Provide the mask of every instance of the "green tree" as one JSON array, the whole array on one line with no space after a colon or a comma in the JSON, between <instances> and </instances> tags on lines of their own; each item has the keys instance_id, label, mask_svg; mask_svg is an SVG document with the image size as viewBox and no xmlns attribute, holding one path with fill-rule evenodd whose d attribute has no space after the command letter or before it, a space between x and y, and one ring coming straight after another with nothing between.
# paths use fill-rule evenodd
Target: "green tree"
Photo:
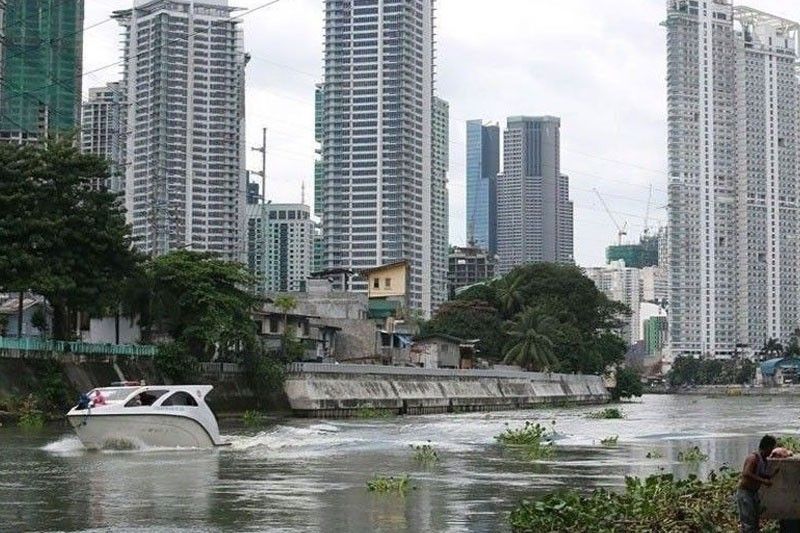
<instances>
[{"instance_id":1,"label":"green tree","mask_svg":"<svg viewBox=\"0 0 800 533\"><path fill-rule=\"evenodd\" d=\"M435 334L446 334L467 340L480 339L475 348L480 356L491 361L498 361L502 359L503 349L506 339L503 322L497 310L486 302L478 300L459 300L444 303L433 318L421 326L422 335Z\"/></svg>"},{"instance_id":2,"label":"green tree","mask_svg":"<svg viewBox=\"0 0 800 533\"><path fill-rule=\"evenodd\" d=\"M521 313L508 332L511 339L511 344L505 355L504 360L507 364L515 364L521 367L531 370L543 371L555 368L558 363L553 351L554 345L550 337L556 324L553 318L543 313L539 308L529 308Z\"/></svg>"},{"instance_id":3,"label":"green tree","mask_svg":"<svg viewBox=\"0 0 800 533\"><path fill-rule=\"evenodd\" d=\"M107 162L100 157L80 153L73 138L65 137L34 145L0 145L0 278L3 291L29 291L44 295L53 307L53 336L60 339L71 338L73 319L77 312L102 313L118 301L123 284L136 268L139 258L132 248L122 206L116 195L92 186L96 181L108 177Z\"/></svg>"},{"instance_id":4,"label":"green tree","mask_svg":"<svg viewBox=\"0 0 800 533\"><path fill-rule=\"evenodd\" d=\"M762 352L766 358L771 358L780 357L783 353L783 347L778 338L777 339L772 338L767 340L764 347L763 346Z\"/></svg>"},{"instance_id":5,"label":"green tree","mask_svg":"<svg viewBox=\"0 0 800 533\"><path fill-rule=\"evenodd\" d=\"M617 401L622 398L641 397L643 393L643 387L640 374L633 369L625 367L626 368L618 368L616 375L616 387L611 390L612 398Z\"/></svg>"},{"instance_id":6,"label":"green tree","mask_svg":"<svg viewBox=\"0 0 800 533\"><path fill-rule=\"evenodd\" d=\"M302 359L303 351L301 346L299 351L295 346L296 336L293 327L291 331L288 325L288 314L297 307L297 300L293 296L287 295L278 295L274 301L274 305L283 312L283 331L281 339L281 355L282 359L287 360L291 357L289 352L292 351L295 357L298 353Z\"/></svg>"},{"instance_id":7,"label":"green tree","mask_svg":"<svg viewBox=\"0 0 800 533\"><path fill-rule=\"evenodd\" d=\"M175 341L183 344L190 355L199 361L210 360L215 354L236 356L256 343L256 330L250 314L256 300L243 288L251 286L251 276L242 265L217 259L213 254L181 250L149 260L145 265L143 273L134 279L144 283L137 297L142 325L149 330L154 329L166 333Z\"/></svg>"}]
</instances>

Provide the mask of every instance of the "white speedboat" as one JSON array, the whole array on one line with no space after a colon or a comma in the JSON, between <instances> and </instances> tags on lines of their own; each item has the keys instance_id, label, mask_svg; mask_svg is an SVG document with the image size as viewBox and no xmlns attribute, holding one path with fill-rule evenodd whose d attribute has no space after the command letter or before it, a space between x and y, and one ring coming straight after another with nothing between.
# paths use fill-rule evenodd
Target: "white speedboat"
<instances>
[{"instance_id":1,"label":"white speedboat","mask_svg":"<svg viewBox=\"0 0 800 533\"><path fill-rule=\"evenodd\" d=\"M214 388L209 385L137 386L116 386L94 389L82 397L78 405L68 412L67 418L85 447L89 449L151 447L206 448L225 445L220 437L216 417L205 401L206 395Z\"/></svg>"}]
</instances>

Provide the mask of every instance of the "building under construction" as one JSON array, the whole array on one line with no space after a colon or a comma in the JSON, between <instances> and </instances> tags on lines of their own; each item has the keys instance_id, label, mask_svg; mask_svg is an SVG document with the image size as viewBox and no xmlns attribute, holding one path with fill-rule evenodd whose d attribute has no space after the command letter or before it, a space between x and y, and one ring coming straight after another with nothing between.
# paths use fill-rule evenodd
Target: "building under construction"
<instances>
[{"instance_id":1,"label":"building under construction","mask_svg":"<svg viewBox=\"0 0 800 533\"><path fill-rule=\"evenodd\" d=\"M639 244L621 244L608 246L606 249L606 263L609 264L615 261L622 260L628 268L642 268L659 265L659 235L645 235L640 238Z\"/></svg>"},{"instance_id":2,"label":"building under construction","mask_svg":"<svg viewBox=\"0 0 800 533\"><path fill-rule=\"evenodd\" d=\"M79 125L80 116L82 56L83 0L42 0L35 2L26 0L0 0L0 138L19 142L38 139L44 133L71 131Z\"/></svg>"}]
</instances>

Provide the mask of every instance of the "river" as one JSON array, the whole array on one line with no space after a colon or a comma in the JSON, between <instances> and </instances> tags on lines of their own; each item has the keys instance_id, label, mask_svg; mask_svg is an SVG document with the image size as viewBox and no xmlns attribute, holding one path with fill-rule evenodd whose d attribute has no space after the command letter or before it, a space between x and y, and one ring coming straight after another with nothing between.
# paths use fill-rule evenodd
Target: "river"
<instances>
[{"instance_id":1,"label":"river","mask_svg":"<svg viewBox=\"0 0 800 533\"><path fill-rule=\"evenodd\" d=\"M798 399L794 397L745 397L715 398L653 395L623 406L624 420L594 420L585 416L599 407L552 408L529 411L420 416L373 420L278 420L258 430L223 426L222 432L233 446L212 451L149 450L86 452L66 427L48 428L39 432L0 427L0 530L165 531L487 532L508 530L507 513L518 499L564 487L590 488L622 485L627 474L641 476L664 471L683 476L693 473L701 475L722 465L738 466L764 432L796 434L798 430ZM494 444L493 437L507 426L520 426L526 420L556 422L557 452L547 461L535 462ZM414 488L405 495L368 493L365 483L375 474L399 475L408 472ZM409 445L431 441L441 459L431 467L417 464ZM691 466L677 461L677 452L697 444L710 458L705 462ZM619 434L616 447L602 447L598 440ZM645 457L656 450L661 458Z\"/></svg>"}]
</instances>

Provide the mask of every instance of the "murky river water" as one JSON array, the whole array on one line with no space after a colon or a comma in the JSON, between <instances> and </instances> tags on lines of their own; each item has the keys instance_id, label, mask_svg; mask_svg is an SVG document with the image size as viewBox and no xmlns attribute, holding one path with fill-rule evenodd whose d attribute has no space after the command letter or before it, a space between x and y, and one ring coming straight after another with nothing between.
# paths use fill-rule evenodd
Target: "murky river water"
<instances>
[{"instance_id":1,"label":"murky river water","mask_svg":"<svg viewBox=\"0 0 800 533\"><path fill-rule=\"evenodd\" d=\"M545 409L533 411L408 417L385 420L345 421L281 420L258 431L224 426L222 431L233 444L229 449L209 451L162 450L86 452L66 427L26 433L14 428L0 428L0 530L193 531L291 531L370 532L507 531L507 513L517 499L563 486L584 488L622 485L625 475L645 475L663 470L682 475L694 472L701 474L726 463L737 467L764 432L796 434L800 425L800 398L700 398L672 396L648 396L640 403L624 404L625 420L592 420L585 415L598 407ZM557 421L558 443L554 458L535 464L494 444L493 436L526 420ZM410 474L414 488L405 497L369 493L365 484L374 474ZM415 463L409 445L430 440L439 453L440 463L427 467ZM710 458L696 467L676 462L676 453L697 444ZM619 434L618 446L611 448L601 447L599 439ZM663 458L646 459L650 451L659 451Z\"/></svg>"}]
</instances>

